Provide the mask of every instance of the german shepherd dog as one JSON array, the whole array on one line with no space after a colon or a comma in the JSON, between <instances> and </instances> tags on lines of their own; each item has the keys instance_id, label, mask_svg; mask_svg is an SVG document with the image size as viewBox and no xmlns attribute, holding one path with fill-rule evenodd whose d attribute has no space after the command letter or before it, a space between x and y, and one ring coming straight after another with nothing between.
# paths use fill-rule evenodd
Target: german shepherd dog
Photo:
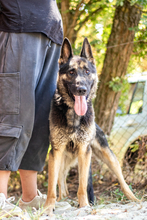
<instances>
[{"instance_id":1,"label":"german shepherd dog","mask_svg":"<svg viewBox=\"0 0 147 220\"><path fill-rule=\"evenodd\" d=\"M66 179L69 169L78 162L79 182L79 186L77 194L80 207L87 206L88 204L87 192L88 180L90 169L91 157L92 151L98 160L99 158L108 165L108 166L117 177L123 191L128 198L137 201L138 200L131 191L125 181L118 161L108 145L107 141L103 132L95 122L94 112L92 104L92 99L94 98L97 87L98 78L90 44L86 37L84 40L80 56L74 56L72 50L69 40L65 38L61 49L61 53L59 61L59 71L57 83L57 88L53 99L49 118L50 122L50 139L52 148L49 155L49 167L48 192L45 207L49 215L51 215L55 206L56 196L56 186L58 181L59 191L59 200L68 195L68 191L66 183ZM91 199L89 194L89 200L93 200L93 198ZM88 187L92 188L92 185Z\"/></svg>"}]
</instances>

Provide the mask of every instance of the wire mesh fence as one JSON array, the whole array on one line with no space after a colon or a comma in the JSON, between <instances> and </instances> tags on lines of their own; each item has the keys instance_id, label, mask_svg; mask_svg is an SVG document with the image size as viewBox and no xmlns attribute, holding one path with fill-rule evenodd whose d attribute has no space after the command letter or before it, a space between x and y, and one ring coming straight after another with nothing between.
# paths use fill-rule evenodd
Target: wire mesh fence
<instances>
[{"instance_id":1,"label":"wire mesh fence","mask_svg":"<svg viewBox=\"0 0 147 220\"><path fill-rule=\"evenodd\" d=\"M128 78L129 88L126 96L124 100L124 103L119 105L117 111L117 115L115 118L114 124L109 139L110 147L113 151L117 157L121 165L126 176L126 178L133 179L133 181L143 183L147 181L147 72L143 72L145 73L135 74Z\"/></svg>"}]
</instances>

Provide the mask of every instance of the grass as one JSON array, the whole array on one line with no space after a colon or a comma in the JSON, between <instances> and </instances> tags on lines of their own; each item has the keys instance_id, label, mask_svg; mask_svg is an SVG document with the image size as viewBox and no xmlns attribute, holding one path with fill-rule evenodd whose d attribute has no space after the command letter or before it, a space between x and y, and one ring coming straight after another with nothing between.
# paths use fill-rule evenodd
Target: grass
<instances>
[{"instance_id":1,"label":"grass","mask_svg":"<svg viewBox=\"0 0 147 220\"><path fill-rule=\"evenodd\" d=\"M41 217L45 212L45 209L41 208L39 210L28 208L27 210L20 212L19 211L16 215L15 210L15 208L13 209L8 212L7 212L0 216L0 219L4 219L5 218L9 219L13 217L17 217L16 216L23 220L38 220L40 216Z\"/></svg>"}]
</instances>

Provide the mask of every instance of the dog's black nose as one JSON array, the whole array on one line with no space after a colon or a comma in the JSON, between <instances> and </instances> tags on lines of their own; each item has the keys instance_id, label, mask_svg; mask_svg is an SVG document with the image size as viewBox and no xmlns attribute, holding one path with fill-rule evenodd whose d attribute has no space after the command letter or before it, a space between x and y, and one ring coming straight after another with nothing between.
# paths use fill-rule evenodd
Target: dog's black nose
<instances>
[{"instance_id":1,"label":"dog's black nose","mask_svg":"<svg viewBox=\"0 0 147 220\"><path fill-rule=\"evenodd\" d=\"M87 88L84 86L79 86L77 89L78 94L81 95L85 95L87 91Z\"/></svg>"}]
</instances>

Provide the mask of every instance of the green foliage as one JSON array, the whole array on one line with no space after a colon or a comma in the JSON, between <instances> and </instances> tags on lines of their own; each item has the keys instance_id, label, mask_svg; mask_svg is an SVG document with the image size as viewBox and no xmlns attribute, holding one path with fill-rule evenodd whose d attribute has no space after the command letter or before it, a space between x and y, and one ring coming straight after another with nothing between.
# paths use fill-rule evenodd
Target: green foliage
<instances>
[{"instance_id":1,"label":"green foliage","mask_svg":"<svg viewBox=\"0 0 147 220\"><path fill-rule=\"evenodd\" d=\"M89 19L83 26L81 30L79 31L77 40L76 41L75 46L75 50L76 54L79 54L81 49L82 43L84 38L87 37L92 47L93 53L96 63L98 73L102 72L101 71L105 55L106 50L106 46L111 30L113 19L114 13L115 11L114 2L104 1L104 4L103 2L91 5L91 7L95 8L96 7L100 7L104 8L100 12L95 14L91 20L91 16ZM87 10L90 10L90 6L89 9Z\"/></svg>"},{"instance_id":2,"label":"green foliage","mask_svg":"<svg viewBox=\"0 0 147 220\"><path fill-rule=\"evenodd\" d=\"M117 0L117 1L116 5L121 6L123 6L124 0Z\"/></svg>"},{"instance_id":3,"label":"green foliage","mask_svg":"<svg viewBox=\"0 0 147 220\"><path fill-rule=\"evenodd\" d=\"M138 150L139 148L139 144L137 143L132 144L130 145L131 151L132 152L134 152Z\"/></svg>"},{"instance_id":4,"label":"green foliage","mask_svg":"<svg viewBox=\"0 0 147 220\"><path fill-rule=\"evenodd\" d=\"M147 0L130 0L131 5L137 4L143 7L146 7L147 5ZM124 6L123 5L123 4L125 0L117 0L116 5Z\"/></svg>"},{"instance_id":5,"label":"green foliage","mask_svg":"<svg viewBox=\"0 0 147 220\"><path fill-rule=\"evenodd\" d=\"M119 105L118 105L121 110L122 114L121 112L121 115L126 114L126 106L125 102L128 98L128 92L130 88L130 84L128 82L127 77L122 78L118 77L115 77L114 79L113 77L111 81L109 81L109 88L111 88L114 92L118 93L116 92L121 92L121 95L119 99ZM117 117L119 114L120 113L117 113Z\"/></svg>"},{"instance_id":6,"label":"green foliage","mask_svg":"<svg viewBox=\"0 0 147 220\"><path fill-rule=\"evenodd\" d=\"M119 104L118 104L122 112L122 114L126 114L126 104L125 103L128 98L128 92L130 88L130 85L127 80L125 80L122 87L121 94L119 101Z\"/></svg>"},{"instance_id":7,"label":"green foliage","mask_svg":"<svg viewBox=\"0 0 147 220\"><path fill-rule=\"evenodd\" d=\"M129 84L126 78L121 78L117 76L117 77L111 79L113 80L109 81L109 88L111 88L114 92L118 92L123 91L121 92L126 93L128 91L129 85Z\"/></svg>"},{"instance_id":8,"label":"green foliage","mask_svg":"<svg viewBox=\"0 0 147 220\"><path fill-rule=\"evenodd\" d=\"M84 3L79 0L73 1L75 0L68 0L69 8L65 13L70 13L73 18L77 20L76 25L72 28L77 31L77 38L73 47L75 50L75 55L80 53L82 43L84 38L87 37L92 46L93 53L95 58L98 73L100 73L102 69L103 63L105 57L106 47L113 23L113 19L115 11L115 3L118 7L118 5L123 6L124 0L115 0L111 1L109 0L105 1L105 0L84 1ZM147 33L146 29L147 23L147 15L143 12L139 26L129 30L135 31L134 47L133 54L128 67L128 72L132 72L135 69L139 67L141 69L138 71L145 71L142 64L142 63L146 62L141 58L145 59L147 52L147 48L145 42L147 38ZM140 5L145 9L147 8L147 0L143 1L144 0L130 0L132 5L136 3ZM58 5L60 6L62 0L57 0ZM77 14L77 7L78 9L78 17ZM76 18L73 16L77 16Z\"/></svg>"},{"instance_id":9,"label":"green foliage","mask_svg":"<svg viewBox=\"0 0 147 220\"><path fill-rule=\"evenodd\" d=\"M143 26L144 24L147 28L147 15L145 14L143 14L141 19Z\"/></svg>"},{"instance_id":10,"label":"green foliage","mask_svg":"<svg viewBox=\"0 0 147 220\"><path fill-rule=\"evenodd\" d=\"M43 186L47 188L48 186L48 182L46 180L44 183L43 181Z\"/></svg>"},{"instance_id":11,"label":"green foliage","mask_svg":"<svg viewBox=\"0 0 147 220\"><path fill-rule=\"evenodd\" d=\"M147 0L131 0L130 3L131 1L131 5L138 4L141 6L146 7L147 5Z\"/></svg>"},{"instance_id":12,"label":"green foliage","mask_svg":"<svg viewBox=\"0 0 147 220\"><path fill-rule=\"evenodd\" d=\"M123 192L118 189L120 188L118 188L113 192L118 201L119 201L123 200L124 196L124 193Z\"/></svg>"},{"instance_id":13,"label":"green foliage","mask_svg":"<svg viewBox=\"0 0 147 220\"><path fill-rule=\"evenodd\" d=\"M111 81L109 81L109 88L110 88L115 92L120 92L122 88L122 79L119 77L115 77L114 79L113 77Z\"/></svg>"},{"instance_id":14,"label":"green foliage","mask_svg":"<svg viewBox=\"0 0 147 220\"><path fill-rule=\"evenodd\" d=\"M119 189L118 187L113 193L115 196L117 200L117 201L121 201L125 199L126 201L127 197L123 195L125 194L120 190ZM132 191L132 187L133 186L129 185L130 190Z\"/></svg>"}]
</instances>

